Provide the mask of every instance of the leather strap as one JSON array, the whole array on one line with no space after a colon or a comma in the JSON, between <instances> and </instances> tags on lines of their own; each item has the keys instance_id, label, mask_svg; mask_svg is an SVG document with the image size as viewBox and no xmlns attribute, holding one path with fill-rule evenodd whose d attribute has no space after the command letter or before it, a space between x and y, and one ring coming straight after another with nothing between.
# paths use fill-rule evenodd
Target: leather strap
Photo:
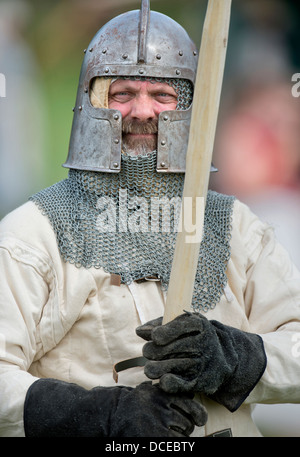
<instances>
[{"instance_id":1,"label":"leather strap","mask_svg":"<svg viewBox=\"0 0 300 457\"><path fill-rule=\"evenodd\" d=\"M141 356L135 358L129 359L116 363L113 368L113 378L116 383L118 382L118 373L127 369L139 366L144 366L147 360L145 357Z\"/></svg>"},{"instance_id":2,"label":"leather strap","mask_svg":"<svg viewBox=\"0 0 300 457\"><path fill-rule=\"evenodd\" d=\"M218 431L206 436L207 437L233 437L232 432L230 428L226 429Z\"/></svg>"}]
</instances>

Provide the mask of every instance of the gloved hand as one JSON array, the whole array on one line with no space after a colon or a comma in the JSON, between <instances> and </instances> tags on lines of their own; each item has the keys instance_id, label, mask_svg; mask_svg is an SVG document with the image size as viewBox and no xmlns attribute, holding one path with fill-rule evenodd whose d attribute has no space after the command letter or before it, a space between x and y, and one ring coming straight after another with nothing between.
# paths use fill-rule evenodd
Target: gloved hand
<instances>
[{"instance_id":1,"label":"gloved hand","mask_svg":"<svg viewBox=\"0 0 300 457\"><path fill-rule=\"evenodd\" d=\"M145 382L134 388L124 386L116 387L98 387L88 390L77 385L53 379L38 379L28 390L24 407L24 420L25 436L30 437L185 437L191 434L195 425L201 426L205 424L207 419L207 412L201 404L193 400L190 395L183 395L167 394L158 387L150 382Z\"/></svg>"},{"instance_id":2,"label":"gloved hand","mask_svg":"<svg viewBox=\"0 0 300 457\"><path fill-rule=\"evenodd\" d=\"M266 366L266 357L262 340L260 336L242 331L215 321L210 321L200 314L187 312L162 326L162 318L151 321L136 329L136 334L149 342L144 345L143 354L150 361L145 364L145 374L151 379L160 379L159 385L165 392L174 393L182 392L203 393L227 407L231 411L235 411L246 398L262 376Z\"/></svg>"}]
</instances>

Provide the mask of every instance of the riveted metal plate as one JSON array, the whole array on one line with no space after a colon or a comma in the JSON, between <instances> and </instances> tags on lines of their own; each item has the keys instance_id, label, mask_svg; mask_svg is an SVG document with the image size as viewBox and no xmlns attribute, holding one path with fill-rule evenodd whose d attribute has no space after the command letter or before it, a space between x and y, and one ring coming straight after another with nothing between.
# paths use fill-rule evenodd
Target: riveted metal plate
<instances>
[{"instance_id":1,"label":"riveted metal plate","mask_svg":"<svg viewBox=\"0 0 300 457\"><path fill-rule=\"evenodd\" d=\"M184 173L185 171L187 147L188 143L190 119L191 115L191 107L187 111L167 111L160 113L159 120L158 135L157 172L169 172Z\"/></svg>"}]
</instances>

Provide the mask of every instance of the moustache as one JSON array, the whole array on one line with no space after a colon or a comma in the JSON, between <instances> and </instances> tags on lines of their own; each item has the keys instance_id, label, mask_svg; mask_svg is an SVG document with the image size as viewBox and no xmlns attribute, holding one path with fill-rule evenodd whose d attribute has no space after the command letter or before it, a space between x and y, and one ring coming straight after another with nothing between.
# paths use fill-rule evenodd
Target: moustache
<instances>
[{"instance_id":1,"label":"moustache","mask_svg":"<svg viewBox=\"0 0 300 457\"><path fill-rule=\"evenodd\" d=\"M147 121L133 120L125 120L124 119L122 128L123 134L157 134L158 130L158 122L157 118L152 120Z\"/></svg>"}]
</instances>

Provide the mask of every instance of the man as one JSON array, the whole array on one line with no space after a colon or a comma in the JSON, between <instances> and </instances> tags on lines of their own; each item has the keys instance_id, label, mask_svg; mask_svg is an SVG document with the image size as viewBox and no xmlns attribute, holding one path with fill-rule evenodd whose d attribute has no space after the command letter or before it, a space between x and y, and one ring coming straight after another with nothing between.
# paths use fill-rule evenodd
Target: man
<instances>
[{"instance_id":1,"label":"man","mask_svg":"<svg viewBox=\"0 0 300 457\"><path fill-rule=\"evenodd\" d=\"M260 435L251 419L251 406L257 402L297 402L299 362L293 350L294 338L300 331L300 276L284 251L274 239L272 230L260 222L244 205L232 198L210 192L207 201L204 236L200 252L192 308L168 324L161 325L178 224L178 204L183 191L184 162L197 57L196 49L184 30L168 17L149 11L148 2L142 2L142 10L130 12L113 19L98 32L86 52L80 78L68 158L65 166L70 168L69 178L33 196L30 201L7 216L1 223L0 247L1 295L0 429L3 436L189 436L255 436ZM147 360L145 368L131 364L131 368L120 372L118 384L113 381L113 367L119 362L141 356L143 352Z\"/></svg>"}]
</instances>

